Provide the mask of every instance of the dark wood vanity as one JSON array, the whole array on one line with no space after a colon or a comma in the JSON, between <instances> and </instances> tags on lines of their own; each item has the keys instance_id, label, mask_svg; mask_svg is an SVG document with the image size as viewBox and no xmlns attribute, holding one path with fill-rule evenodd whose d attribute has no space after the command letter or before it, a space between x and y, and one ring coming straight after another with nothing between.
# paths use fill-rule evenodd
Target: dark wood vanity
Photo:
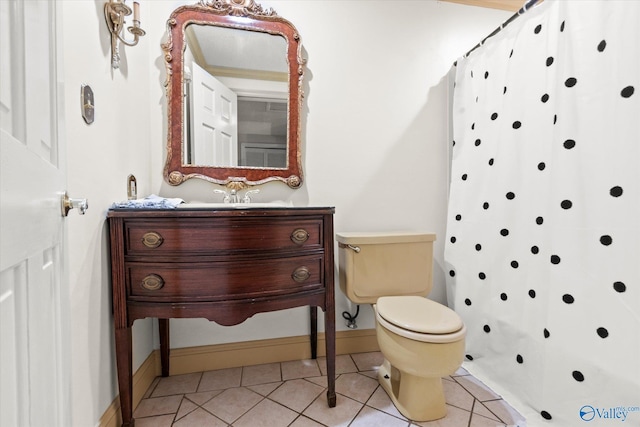
<instances>
[{"instance_id":1,"label":"dark wood vanity","mask_svg":"<svg viewBox=\"0 0 640 427\"><path fill-rule=\"evenodd\" d=\"M154 317L159 319L162 375L169 376L169 318L205 318L225 326L237 325L255 314L303 306L310 306L310 341L312 357L316 358L317 328L317 307L325 311L325 329L328 385L327 398L330 407L335 406L335 317L334 298L333 207L304 208L186 209L159 210L155 209L111 209L108 213L111 251L113 300L118 378L123 426L132 427L132 325L136 319Z\"/></svg>"}]
</instances>

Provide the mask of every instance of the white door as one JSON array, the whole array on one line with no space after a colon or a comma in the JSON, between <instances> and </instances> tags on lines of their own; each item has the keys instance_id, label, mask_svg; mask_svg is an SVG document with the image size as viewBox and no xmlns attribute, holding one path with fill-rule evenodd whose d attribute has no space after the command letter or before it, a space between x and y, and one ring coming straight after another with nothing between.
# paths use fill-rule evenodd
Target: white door
<instances>
[{"instance_id":1,"label":"white door","mask_svg":"<svg viewBox=\"0 0 640 427\"><path fill-rule=\"evenodd\" d=\"M0 379L0 426L69 426L68 301L66 290L63 218L61 214L60 197L65 188L65 154L61 136L63 106L61 102L62 88L60 82L62 68L56 50L60 38L55 25L59 6L51 0L0 0Z\"/></svg>"},{"instance_id":2,"label":"white door","mask_svg":"<svg viewBox=\"0 0 640 427\"><path fill-rule=\"evenodd\" d=\"M237 166L238 151L237 146L238 135L237 124L237 95L230 89L194 62L192 66L192 110L193 114L192 145L193 149L192 164L196 165L217 166Z\"/></svg>"}]
</instances>

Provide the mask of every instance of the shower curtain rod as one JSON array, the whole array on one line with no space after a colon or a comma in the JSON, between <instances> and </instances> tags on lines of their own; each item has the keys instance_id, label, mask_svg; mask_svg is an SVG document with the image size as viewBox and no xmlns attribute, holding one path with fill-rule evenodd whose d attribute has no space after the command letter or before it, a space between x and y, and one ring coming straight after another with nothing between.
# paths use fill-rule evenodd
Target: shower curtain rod
<instances>
[{"instance_id":1,"label":"shower curtain rod","mask_svg":"<svg viewBox=\"0 0 640 427\"><path fill-rule=\"evenodd\" d=\"M525 2L522 8L521 8L507 20L502 24L475 46L462 56L465 58L475 50L480 47L490 38L494 36L521 15L527 12L531 8L537 4L542 2L545 0L529 0ZM457 59L454 63L455 67L457 64Z\"/></svg>"}]
</instances>

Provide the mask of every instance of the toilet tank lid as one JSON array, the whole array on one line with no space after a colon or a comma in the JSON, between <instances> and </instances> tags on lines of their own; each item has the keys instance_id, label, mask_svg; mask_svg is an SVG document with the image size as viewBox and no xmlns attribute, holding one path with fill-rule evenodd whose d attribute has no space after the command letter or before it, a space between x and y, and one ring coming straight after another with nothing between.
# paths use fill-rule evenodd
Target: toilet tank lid
<instances>
[{"instance_id":1,"label":"toilet tank lid","mask_svg":"<svg viewBox=\"0 0 640 427\"><path fill-rule=\"evenodd\" d=\"M435 233L410 232L402 231L392 231L388 232L340 232L336 233L336 238L339 243L355 245L360 244L378 244L399 243L435 241L436 237Z\"/></svg>"}]
</instances>

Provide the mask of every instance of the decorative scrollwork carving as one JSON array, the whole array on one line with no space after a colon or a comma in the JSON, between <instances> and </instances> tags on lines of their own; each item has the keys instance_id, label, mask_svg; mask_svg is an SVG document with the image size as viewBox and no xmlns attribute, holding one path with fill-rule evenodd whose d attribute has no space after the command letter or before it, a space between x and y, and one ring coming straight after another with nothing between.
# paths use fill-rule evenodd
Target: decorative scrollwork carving
<instances>
[{"instance_id":1,"label":"decorative scrollwork carving","mask_svg":"<svg viewBox=\"0 0 640 427\"><path fill-rule=\"evenodd\" d=\"M229 182L225 186L231 190L237 190L237 191L245 189L250 187L243 181L245 180L235 180L231 177Z\"/></svg>"},{"instance_id":2,"label":"decorative scrollwork carving","mask_svg":"<svg viewBox=\"0 0 640 427\"><path fill-rule=\"evenodd\" d=\"M272 8L264 9L261 5L256 4L254 0L200 0L200 5L211 8L218 11L224 11L233 16L242 16L246 17L251 15L258 16L277 16L277 13Z\"/></svg>"},{"instance_id":3,"label":"decorative scrollwork carving","mask_svg":"<svg viewBox=\"0 0 640 427\"><path fill-rule=\"evenodd\" d=\"M183 182L184 181L183 176L184 178L184 175L178 171L173 171L169 173L168 177L169 183L173 185L177 185Z\"/></svg>"},{"instance_id":4,"label":"decorative scrollwork carving","mask_svg":"<svg viewBox=\"0 0 640 427\"><path fill-rule=\"evenodd\" d=\"M293 175L286 179L286 181L288 186L292 188L299 188L302 183L302 181L299 176Z\"/></svg>"},{"instance_id":5,"label":"decorative scrollwork carving","mask_svg":"<svg viewBox=\"0 0 640 427\"><path fill-rule=\"evenodd\" d=\"M173 41L171 29L175 26L177 22L174 18L168 19L166 25L167 31L167 40L160 45L164 53L166 74L165 87L169 87L170 78L172 74L172 67L171 63L173 59L171 52L173 48Z\"/></svg>"}]
</instances>

